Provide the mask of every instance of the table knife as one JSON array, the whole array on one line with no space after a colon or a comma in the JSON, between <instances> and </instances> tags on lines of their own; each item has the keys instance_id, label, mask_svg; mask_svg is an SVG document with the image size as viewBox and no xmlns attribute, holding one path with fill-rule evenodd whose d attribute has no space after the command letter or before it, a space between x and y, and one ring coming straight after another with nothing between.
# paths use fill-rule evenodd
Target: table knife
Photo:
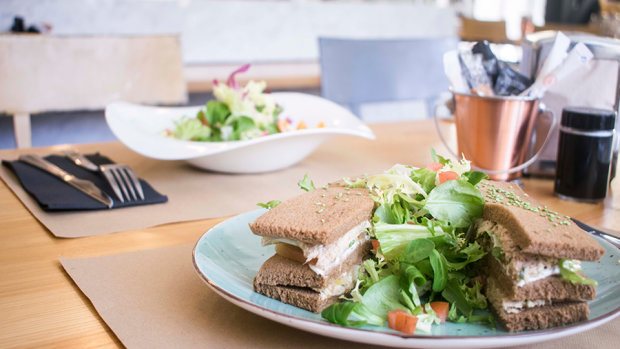
<instances>
[{"instance_id":1,"label":"table knife","mask_svg":"<svg viewBox=\"0 0 620 349\"><path fill-rule=\"evenodd\" d=\"M64 170L50 162L37 155L32 154L20 155L19 160L27 163L59 178L68 184L100 202L104 203L108 208L112 208L113 204L112 199L98 188L95 184L90 181L78 178L70 174Z\"/></svg>"}]
</instances>

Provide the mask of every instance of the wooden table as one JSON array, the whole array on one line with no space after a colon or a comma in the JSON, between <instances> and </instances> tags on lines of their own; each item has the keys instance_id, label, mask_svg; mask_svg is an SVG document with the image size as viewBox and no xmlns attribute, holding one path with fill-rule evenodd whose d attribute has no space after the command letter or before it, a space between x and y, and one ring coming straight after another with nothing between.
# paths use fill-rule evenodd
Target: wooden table
<instances>
[{"instance_id":1,"label":"wooden table","mask_svg":"<svg viewBox=\"0 0 620 349\"><path fill-rule=\"evenodd\" d=\"M207 229L226 218L219 218L172 224L139 230L78 239L59 239L52 236L28 211L2 181L0 185L0 347L28 346L33 347L49 346L62 347L122 347L121 343L98 315L94 308L60 266L58 257L91 257L195 242ZM587 204L563 201L553 196L553 184L551 180L525 179L525 190L552 209L571 216L592 225L612 229L620 224L620 213L613 208L614 193L602 204ZM436 136L428 136L432 131L432 123L423 120L416 128L418 133L411 136L412 147L428 147L429 139L436 140ZM122 146L101 144L99 149L113 159L118 152L130 151ZM382 124L372 126L377 135L397 131L401 124ZM0 151L0 159L14 156L16 151Z\"/></svg>"}]
</instances>

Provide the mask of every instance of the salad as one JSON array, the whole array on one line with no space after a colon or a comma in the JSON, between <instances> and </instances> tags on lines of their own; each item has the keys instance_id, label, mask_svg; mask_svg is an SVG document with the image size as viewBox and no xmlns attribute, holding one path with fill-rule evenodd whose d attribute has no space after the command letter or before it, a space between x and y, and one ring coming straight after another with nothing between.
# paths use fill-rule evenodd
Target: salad
<instances>
[{"instance_id":1,"label":"salad","mask_svg":"<svg viewBox=\"0 0 620 349\"><path fill-rule=\"evenodd\" d=\"M377 206L369 233L372 237L373 249L372 257L364 261L359 273L356 285L344 302L334 304L322 311L322 317L331 322L343 326L358 327L365 324L383 326L387 321L390 328L412 334L416 329L429 332L432 325L446 321L465 322L493 321L492 316L478 310L487 308L487 301L481 290L482 285L477 279L476 262L482 259L486 253L478 243L467 239L468 228L482 213L485 199L475 185L489 176L481 172L470 170L469 160L455 161L444 158L432 151L434 162L424 168L396 165L385 173L352 180L342 179L347 186L368 188ZM298 183L302 189L309 190L314 188L306 177Z\"/></svg>"},{"instance_id":2,"label":"salad","mask_svg":"<svg viewBox=\"0 0 620 349\"><path fill-rule=\"evenodd\" d=\"M266 82L262 81L258 82L251 80L243 87L238 84L235 78L237 74L246 72L251 65L247 64L231 73L226 83L222 83L217 80L213 82L213 94L215 99L207 102L205 108L200 110L195 117L185 116L179 120L174 122L174 128L165 130L163 135L182 140L212 142L246 140L277 133L290 131L296 129L304 129L308 127L302 120L295 128L291 119L279 117L283 109L276 102L274 98L266 88ZM322 122L316 127L325 127Z\"/></svg>"}]
</instances>

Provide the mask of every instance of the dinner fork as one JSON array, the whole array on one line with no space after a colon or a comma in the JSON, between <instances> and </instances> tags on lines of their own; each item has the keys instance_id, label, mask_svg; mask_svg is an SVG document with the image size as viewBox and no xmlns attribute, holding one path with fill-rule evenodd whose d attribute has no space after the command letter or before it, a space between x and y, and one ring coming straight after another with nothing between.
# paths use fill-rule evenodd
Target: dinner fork
<instances>
[{"instance_id":1,"label":"dinner fork","mask_svg":"<svg viewBox=\"0 0 620 349\"><path fill-rule=\"evenodd\" d=\"M63 153L77 165L94 172L98 172L102 174L113 190L118 199L122 202L129 201L136 201L145 199L142 187L137 176L131 168L126 165L120 164L111 164L97 165L83 155L73 150L67 150Z\"/></svg>"}]
</instances>

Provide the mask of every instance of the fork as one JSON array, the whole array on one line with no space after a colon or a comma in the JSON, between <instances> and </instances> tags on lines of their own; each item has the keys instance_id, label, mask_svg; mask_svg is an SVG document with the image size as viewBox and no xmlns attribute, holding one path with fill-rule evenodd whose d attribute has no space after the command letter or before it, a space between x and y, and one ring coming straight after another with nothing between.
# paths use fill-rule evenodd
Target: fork
<instances>
[{"instance_id":1,"label":"fork","mask_svg":"<svg viewBox=\"0 0 620 349\"><path fill-rule=\"evenodd\" d=\"M73 150L67 150L63 153L77 165L94 172L98 172L102 174L113 190L118 199L122 202L129 201L136 201L145 199L142 187L137 176L131 168L126 165L120 164L111 164L97 165L83 155Z\"/></svg>"}]
</instances>

